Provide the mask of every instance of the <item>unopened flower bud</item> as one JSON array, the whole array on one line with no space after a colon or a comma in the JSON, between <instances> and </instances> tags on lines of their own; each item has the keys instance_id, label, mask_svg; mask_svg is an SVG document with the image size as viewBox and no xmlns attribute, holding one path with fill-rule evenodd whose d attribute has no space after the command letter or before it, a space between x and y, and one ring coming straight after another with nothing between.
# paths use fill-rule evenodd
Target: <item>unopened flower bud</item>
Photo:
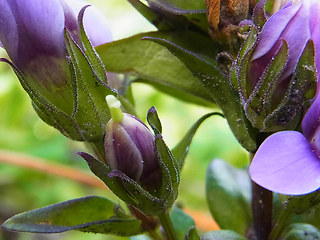
<instances>
[{"instance_id":1,"label":"unopened flower bud","mask_svg":"<svg viewBox=\"0 0 320 240\"><path fill-rule=\"evenodd\" d=\"M249 36L243 46L236 61L237 66L234 67L237 73L232 75L237 75L240 89L240 93L247 116L253 126L261 131L268 132L290 129L295 129L301 118L308 107L309 100L314 97L316 88L317 74L316 68L319 68L319 46L320 40L318 34L318 28L315 27L320 13L320 5L318 0L307 0L294 3L297 1L289 1L284 7L269 18L263 27L261 32L257 32L258 28L253 27Z\"/></svg>"},{"instance_id":2,"label":"unopened flower bud","mask_svg":"<svg viewBox=\"0 0 320 240\"><path fill-rule=\"evenodd\" d=\"M106 157L106 162L112 170L118 170L122 172L132 179L140 183L145 188L149 189L156 185L160 180L160 167L155 152L155 138L146 125L137 118L127 113L122 113L120 108L121 104L113 95L107 95L107 101L113 118L108 123L106 129L104 147L105 145Z\"/></svg>"},{"instance_id":3,"label":"unopened flower bud","mask_svg":"<svg viewBox=\"0 0 320 240\"><path fill-rule=\"evenodd\" d=\"M98 108L96 103L92 107L87 104L93 102L97 102L96 98L101 98L101 103L106 95L101 88L106 89L102 81L99 87L90 88L90 86L83 87L83 79L93 78L96 82L100 82L95 75L96 71L90 72L90 68L93 64L80 60L81 66L72 62L72 57L84 55L85 51L81 37L81 30L77 18L80 8L84 7L86 3L77 1L77 10L72 7L75 0L41 0L37 1L29 0L0 0L0 46L5 49L12 62L5 59L0 60L10 64L18 77L22 85L32 100L33 105L38 114L45 122L54 127L71 139L82 141L95 141L102 138L104 128L107 121L103 122L99 119L107 119L104 112L105 106ZM93 44L100 44L107 41L110 35L105 29L104 21L96 14L92 6L83 18L88 37ZM91 100L83 99L87 96L80 91L88 91L92 89L97 92L90 94ZM98 117L91 114L83 115L89 110L97 115L104 115ZM69 42L65 42L65 35L69 35ZM78 51L78 54L70 53L71 50ZM76 68L82 68L79 75ZM75 49L70 49L71 44ZM86 63L87 69L83 68Z\"/></svg>"}]
</instances>

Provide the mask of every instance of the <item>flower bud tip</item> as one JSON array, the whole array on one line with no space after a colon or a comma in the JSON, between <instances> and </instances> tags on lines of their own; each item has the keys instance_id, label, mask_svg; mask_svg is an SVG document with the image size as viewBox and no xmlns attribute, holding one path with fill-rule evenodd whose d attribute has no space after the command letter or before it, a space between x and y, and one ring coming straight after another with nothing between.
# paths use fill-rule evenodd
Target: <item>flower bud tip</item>
<instances>
[{"instance_id":1,"label":"flower bud tip","mask_svg":"<svg viewBox=\"0 0 320 240\"><path fill-rule=\"evenodd\" d=\"M113 121L120 123L122 122L123 118L123 113L121 109L121 104L120 102L115 96L111 95L107 95L106 98L107 103L109 107Z\"/></svg>"}]
</instances>

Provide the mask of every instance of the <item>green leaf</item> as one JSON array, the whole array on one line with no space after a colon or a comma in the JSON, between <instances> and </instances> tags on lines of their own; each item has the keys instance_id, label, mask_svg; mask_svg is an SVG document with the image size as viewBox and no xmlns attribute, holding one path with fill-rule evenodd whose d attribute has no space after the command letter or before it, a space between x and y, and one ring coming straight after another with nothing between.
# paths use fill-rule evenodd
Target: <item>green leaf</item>
<instances>
[{"instance_id":1,"label":"green leaf","mask_svg":"<svg viewBox=\"0 0 320 240\"><path fill-rule=\"evenodd\" d=\"M178 240L184 240L189 228L195 225L195 223L191 216L183 212L184 211L180 209L175 206L174 206L171 212L170 217L177 235Z\"/></svg>"},{"instance_id":2,"label":"green leaf","mask_svg":"<svg viewBox=\"0 0 320 240\"><path fill-rule=\"evenodd\" d=\"M212 97L222 110L234 134L241 145L249 151L254 151L256 148L255 136L254 130L244 115L243 108L239 101L239 97L237 91L236 93L228 80L213 62L210 62L194 53L187 50L165 39L150 37L145 38L146 39L153 41L165 46L183 62L193 73L212 95Z\"/></svg>"},{"instance_id":3,"label":"green leaf","mask_svg":"<svg viewBox=\"0 0 320 240\"><path fill-rule=\"evenodd\" d=\"M42 208L19 214L5 221L2 227L8 230L16 231L42 233L58 233L73 230L88 232L110 234L125 236L135 235L142 232L140 220L121 214L116 214L119 210L120 206L105 198L96 196L90 196L52 205Z\"/></svg>"},{"instance_id":4,"label":"green leaf","mask_svg":"<svg viewBox=\"0 0 320 240\"><path fill-rule=\"evenodd\" d=\"M88 5L81 9L79 13L78 18L78 23L80 27L81 37L82 42L84 47L86 51L85 53L92 67L100 80L101 81L107 83L107 77L105 67L96 51L92 45L86 34L84 27L83 19L85 11L87 7L91 7Z\"/></svg>"},{"instance_id":5,"label":"green leaf","mask_svg":"<svg viewBox=\"0 0 320 240\"><path fill-rule=\"evenodd\" d=\"M184 163L184 161L188 153L189 149L189 147L195 134L197 130L204 121L208 118L214 115L219 115L223 117L223 115L219 113L209 113L200 118L191 128L186 134L182 140L172 149L172 153L179 165L180 169L181 169Z\"/></svg>"},{"instance_id":6,"label":"green leaf","mask_svg":"<svg viewBox=\"0 0 320 240\"><path fill-rule=\"evenodd\" d=\"M280 195L280 199L283 203L284 204L287 211L292 212L296 214L301 214L320 203L320 190L319 190L309 194L297 196Z\"/></svg>"},{"instance_id":7,"label":"green leaf","mask_svg":"<svg viewBox=\"0 0 320 240\"><path fill-rule=\"evenodd\" d=\"M248 239L232 231L228 230L220 230L218 231L213 231L206 233L203 236L202 234L201 240L246 240Z\"/></svg>"},{"instance_id":8,"label":"green leaf","mask_svg":"<svg viewBox=\"0 0 320 240\"><path fill-rule=\"evenodd\" d=\"M116 170L111 171L109 167L105 164L101 162L89 154L81 152L80 156L86 160L89 167L91 171L107 185L113 193L117 195L120 199L129 204L135 207L147 215L157 215L161 213L166 212L168 208L172 206L174 200L175 200L177 193L170 188L166 185L168 194L164 197L160 194L154 193L156 196L153 195L149 192L143 188L136 182L130 178L120 171ZM168 182L168 178L166 178L166 183Z\"/></svg>"},{"instance_id":9,"label":"green leaf","mask_svg":"<svg viewBox=\"0 0 320 240\"><path fill-rule=\"evenodd\" d=\"M267 20L266 12L265 9L265 5L267 1L268 0L260 0L256 5L253 11L253 21L255 25L258 29L260 31L261 31L263 27Z\"/></svg>"},{"instance_id":10,"label":"green leaf","mask_svg":"<svg viewBox=\"0 0 320 240\"><path fill-rule=\"evenodd\" d=\"M193 75L187 67L164 47L150 41L141 41L142 37L147 36L162 37L178 43L183 44L203 54L212 54L208 57L214 57L217 52L214 45L210 39L196 33L190 31L186 32L153 32L136 35L129 38L124 39L106 44L100 46L96 49L105 65L107 71L112 72L123 73L135 76L139 79L156 87L160 87L165 92L169 91L174 96L190 102L194 102L198 104L207 105L213 102L211 95Z\"/></svg>"},{"instance_id":11,"label":"green leaf","mask_svg":"<svg viewBox=\"0 0 320 240\"><path fill-rule=\"evenodd\" d=\"M177 162L174 158L172 154L162 138L162 136L157 134L155 142L156 148L156 154L159 160L160 165L161 169L162 177L161 198L162 196L168 203L168 207L171 207L177 197L178 193L178 188L180 181L180 170Z\"/></svg>"},{"instance_id":12,"label":"green leaf","mask_svg":"<svg viewBox=\"0 0 320 240\"><path fill-rule=\"evenodd\" d=\"M185 238L185 240L201 240L199 235L198 234L196 227L190 227Z\"/></svg>"},{"instance_id":13,"label":"green leaf","mask_svg":"<svg viewBox=\"0 0 320 240\"><path fill-rule=\"evenodd\" d=\"M269 130L264 128L266 127L264 124L266 118L274 109L274 103L273 96L275 91L279 85L281 75L286 66L288 58L288 47L287 42L283 41L274 57L274 58L266 69L259 81L256 85L246 104L245 108L247 117L251 122L253 126L263 131L267 131ZM246 71L246 68L243 70Z\"/></svg>"},{"instance_id":14,"label":"green leaf","mask_svg":"<svg viewBox=\"0 0 320 240\"><path fill-rule=\"evenodd\" d=\"M147 120L149 124L152 128L156 136L157 135L162 133L162 126L156 110L155 107L151 107L148 112L147 115Z\"/></svg>"},{"instance_id":15,"label":"green leaf","mask_svg":"<svg viewBox=\"0 0 320 240\"><path fill-rule=\"evenodd\" d=\"M172 26L155 11L151 8L146 5L139 0L128 0L129 3L142 15L152 24L160 30L168 30L172 28L174 26Z\"/></svg>"},{"instance_id":16,"label":"green leaf","mask_svg":"<svg viewBox=\"0 0 320 240\"><path fill-rule=\"evenodd\" d=\"M32 105L40 118L49 125L54 127L60 131L64 135L72 139L77 140L81 140L82 138L81 133L79 133L79 126L71 117L72 112L73 104L64 104L63 108L64 107L70 108L69 110L65 109L59 109L55 102L50 101L51 95L55 95L54 97L57 98L55 94L50 93L41 91L34 83L34 79L32 79L21 72L8 60L0 57L0 62L4 62L10 65L13 70L17 76L21 84L24 89L29 95L32 101ZM68 95L73 96L70 88L64 88L64 91L68 92L67 96ZM64 103L68 102L66 99ZM59 107L62 107L60 104Z\"/></svg>"},{"instance_id":17,"label":"green leaf","mask_svg":"<svg viewBox=\"0 0 320 240\"><path fill-rule=\"evenodd\" d=\"M65 41L67 50L71 60L69 63L73 80L74 80L74 95L76 99L76 104L72 116L74 120L79 126L80 132L83 133L83 139L90 142L97 141L103 138L105 127L110 118L109 108L105 100L105 96L110 94L115 95L113 91L107 87L106 83L102 82L96 74L92 66L80 47L75 43L70 34L66 30L65 35Z\"/></svg>"},{"instance_id":18,"label":"green leaf","mask_svg":"<svg viewBox=\"0 0 320 240\"><path fill-rule=\"evenodd\" d=\"M282 236L278 239L287 240L319 240L320 238L320 231L315 227L311 225L302 223L295 223L297 224L292 224L287 227L283 232Z\"/></svg>"},{"instance_id":19,"label":"green leaf","mask_svg":"<svg viewBox=\"0 0 320 240\"><path fill-rule=\"evenodd\" d=\"M87 163L91 171L99 178L121 199L125 202L130 204L133 205L135 204L135 200L129 195L124 192L121 185L117 180L113 178L109 178L108 175L111 171L111 170L108 165L105 164L100 161L88 153L87 153L82 152L78 153Z\"/></svg>"},{"instance_id":20,"label":"green leaf","mask_svg":"<svg viewBox=\"0 0 320 240\"><path fill-rule=\"evenodd\" d=\"M206 8L205 1L201 0L167 0L165 1L177 7L182 9L197 10L205 10Z\"/></svg>"},{"instance_id":21,"label":"green leaf","mask_svg":"<svg viewBox=\"0 0 320 240\"><path fill-rule=\"evenodd\" d=\"M190 26L190 23L194 24L196 26L204 32L207 32L208 27L208 23L206 15L206 7L204 1L192 1L195 3L187 2L182 4L178 1L154 0L148 0L149 3L152 9L156 9L160 13L159 15L165 16L164 20L170 21L173 29L177 28L182 29L187 27L196 30ZM186 18L189 22L189 25L185 20Z\"/></svg>"},{"instance_id":22,"label":"green leaf","mask_svg":"<svg viewBox=\"0 0 320 240\"><path fill-rule=\"evenodd\" d=\"M255 28L251 26L251 30L248 36L243 44L241 49L240 50L237 58L233 66L233 71L235 71L236 72L231 75L231 81L236 90L242 93L240 95L241 97L241 101L246 101L248 98L250 94L249 88L251 87L247 85L247 70L255 45L256 47L257 41L257 32Z\"/></svg>"},{"instance_id":23,"label":"green leaf","mask_svg":"<svg viewBox=\"0 0 320 240\"><path fill-rule=\"evenodd\" d=\"M309 39L298 62L294 75L291 80L290 84L284 97L277 108L266 118L265 123L266 129L282 130L285 128L286 130L291 129L295 129L300 122L305 110L309 108L310 102L309 100L313 98L316 91L317 79L315 61L315 51L313 41Z\"/></svg>"},{"instance_id":24,"label":"green leaf","mask_svg":"<svg viewBox=\"0 0 320 240\"><path fill-rule=\"evenodd\" d=\"M299 89L302 93L304 100L308 100L313 98L315 96L317 83L317 71L315 61L315 48L313 40L309 40L306 45L297 65L297 67L295 73L294 79L298 80L297 81L295 88L295 89Z\"/></svg>"},{"instance_id":25,"label":"green leaf","mask_svg":"<svg viewBox=\"0 0 320 240\"><path fill-rule=\"evenodd\" d=\"M218 159L214 159L207 169L206 182L206 194L210 212L218 224L223 229L230 229L242 235L244 235L252 220L250 203L251 195L251 185L247 170L238 169L233 167L225 161Z\"/></svg>"}]
</instances>

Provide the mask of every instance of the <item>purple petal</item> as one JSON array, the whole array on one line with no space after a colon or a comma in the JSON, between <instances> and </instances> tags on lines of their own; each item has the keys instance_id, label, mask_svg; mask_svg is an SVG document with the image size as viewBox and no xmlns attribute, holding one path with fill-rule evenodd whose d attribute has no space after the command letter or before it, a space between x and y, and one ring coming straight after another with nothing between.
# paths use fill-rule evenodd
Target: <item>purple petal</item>
<instances>
[{"instance_id":1,"label":"purple petal","mask_svg":"<svg viewBox=\"0 0 320 240\"><path fill-rule=\"evenodd\" d=\"M0 0L0 35L1 47L4 47L6 50L11 59L16 59L17 57L18 37L18 33L16 21L14 15L8 2L8 1L4 0Z\"/></svg>"},{"instance_id":2,"label":"purple petal","mask_svg":"<svg viewBox=\"0 0 320 240\"><path fill-rule=\"evenodd\" d=\"M317 129L320 124L320 97L319 92L315 100L309 109L307 113L306 113L302 122L302 127L304 136L305 136L310 142Z\"/></svg>"},{"instance_id":3,"label":"purple petal","mask_svg":"<svg viewBox=\"0 0 320 240\"><path fill-rule=\"evenodd\" d=\"M59 0L41 1L20 0L16 0L22 23L27 29L29 36L35 39L41 43L41 47L47 51L51 52L52 50L64 53L64 36L63 38L64 20L65 22L63 8Z\"/></svg>"},{"instance_id":4,"label":"purple petal","mask_svg":"<svg viewBox=\"0 0 320 240\"><path fill-rule=\"evenodd\" d=\"M258 45L253 54L253 60L257 59L269 52L269 51L279 39L283 31L299 9L301 4L298 4L293 6L287 7L279 11L270 18L269 18L264 27L260 36L261 39Z\"/></svg>"},{"instance_id":5,"label":"purple petal","mask_svg":"<svg viewBox=\"0 0 320 240\"><path fill-rule=\"evenodd\" d=\"M314 191L320 187L320 159L314 152L310 144L301 133L294 131L282 131L274 134L267 138L262 144L255 155L249 170L252 180L266 189L283 194L294 195L306 194Z\"/></svg>"},{"instance_id":6,"label":"purple petal","mask_svg":"<svg viewBox=\"0 0 320 240\"><path fill-rule=\"evenodd\" d=\"M93 45L96 46L109 42L112 40L110 29L106 18L98 9L93 6L90 6L90 7L86 9L84 16L84 26L88 37ZM78 15L80 11L84 6L88 4L88 3L84 1L74 0L65 0L65 1L72 9L76 17Z\"/></svg>"},{"instance_id":7,"label":"purple petal","mask_svg":"<svg viewBox=\"0 0 320 240\"><path fill-rule=\"evenodd\" d=\"M105 142L104 143L106 154L106 160L108 164L112 170L119 170L123 172L132 179L137 180L139 179L142 173L143 169L143 159L139 150L124 127L120 124L112 121L108 123L106 130Z\"/></svg>"}]
</instances>

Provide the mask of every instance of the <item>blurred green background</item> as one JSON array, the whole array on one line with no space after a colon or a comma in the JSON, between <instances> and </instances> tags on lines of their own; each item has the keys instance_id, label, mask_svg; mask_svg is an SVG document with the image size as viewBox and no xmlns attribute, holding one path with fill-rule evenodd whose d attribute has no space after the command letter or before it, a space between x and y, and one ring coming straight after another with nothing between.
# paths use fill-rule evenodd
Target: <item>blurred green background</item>
<instances>
[{"instance_id":1,"label":"blurred green background","mask_svg":"<svg viewBox=\"0 0 320 240\"><path fill-rule=\"evenodd\" d=\"M22 153L42 158L49 163L57 163L86 171L90 173L85 163L76 153L85 149L82 143L73 142L64 137L56 130L48 126L41 121L33 110L28 97L19 84L17 79L8 65L0 63L0 150ZM118 201L112 193L96 188L89 187L74 181L60 177L6 163L0 161L0 224L6 219L18 213L42 207L50 204L90 195L98 195L107 197ZM201 126L194 139L182 175L178 202L187 208L204 212L208 211L205 201L205 174L208 164L215 158L221 158L237 166L241 167L247 165L247 155L237 142L230 131L225 120L220 117L211 117ZM152 87L136 82L133 86L133 92L136 102L138 116L144 121L146 113L151 106L156 106L163 125L164 137L169 147L173 147L197 119L206 113L218 110L205 108L185 103L159 92L155 91ZM118 39L130 36L139 32L154 30L152 26L124 0L91 0L92 4L98 6L106 15L109 20L114 39ZM74 231L68 233L47 235L24 233L9 233L0 229L0 240L18 240L75 239L79 240L122 239L113 236L109 238L103 235L83 233ZM0 55L5 57L5 52L1 50Z\"/></svg>"}]
</instances>

